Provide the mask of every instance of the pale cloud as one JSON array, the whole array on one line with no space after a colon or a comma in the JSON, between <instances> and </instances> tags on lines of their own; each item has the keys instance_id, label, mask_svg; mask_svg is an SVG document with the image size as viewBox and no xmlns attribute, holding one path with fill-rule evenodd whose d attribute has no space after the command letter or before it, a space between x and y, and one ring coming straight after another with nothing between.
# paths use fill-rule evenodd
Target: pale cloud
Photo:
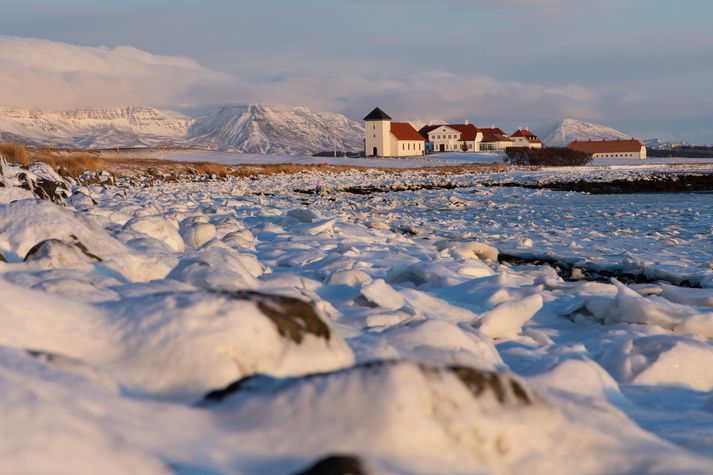
<instances>
[{"instance_id":1,"label":"pale cloud","mask_svg":"<svg viewBox=\"0 0 713 475\"><path fill-rule=\"evenodd\" d=\"M234 88L235 77L206 68L189 58L156 55L128 46L123 46L112 48L79 46L45 40L0 36L0 104L12 107L24 107L65 108L91 106L170 104L218 99L227 91Z\"/></svg>"},{"instance_id":2,"label":"pale cloud","mask_svg":"<svg viewBox=\"0 0 713 475\"><path fill-rule=\"evenodd\" d=\"M367 71L357 74L339 69L330 73L300 73L269 80L254 79L250 80L204 67L191 58L157 55L128 46L111 48L79 46L43 40L0 36L0 106L23 108L66 109L81 107L107 107L140 105L166 107L192 106L216 103L262 102L298 105L344 113L357 120L377 105L384 107L395 117L405 120L419 118L470 119L477 123L486 120L523 123L568 117L605 121L625 108L654 107L643 97L604 95L575 84L541 85L518 81L505 81L482 75L458 74L441 70L427 70L388 76Z\"/></svg>"}]
</instances>

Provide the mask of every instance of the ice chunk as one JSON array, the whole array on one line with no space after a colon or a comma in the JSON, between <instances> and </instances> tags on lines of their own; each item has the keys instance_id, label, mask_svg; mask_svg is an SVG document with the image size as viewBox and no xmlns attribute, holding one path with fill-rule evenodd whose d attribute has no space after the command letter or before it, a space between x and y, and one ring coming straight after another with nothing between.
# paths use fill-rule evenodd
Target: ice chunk
<instances>
[{"instance_id":1,"label":"ice chunk","mask_svg":"<svg viewBox=\"0 0 713 475\"><path fill-rule=\"evenodd\" d=\"M342 271L337 271L331 274L327 281L327 285L345 285L353 287L359 287L365 284L372 282L372 278L364 272L359 270L344 270Z\"/></svg>"},{"instance_id":2,"label":"ice chunk","mask_svg":"<svg viewBox=\"0 0 713 475\"><path fill-rule=\"evenodd\" d=\"M397 310L403 307L405 302L402 296L382 279L378 279L373 282L365 285L361 288L359 301L369 306L380 307L389 310Z\"/></svg>"},{"instance_id":3,"label":"ice chunk","mask_svg":"<svg viewBox=\"0 0 713 475\"><path fill-rule=\"evenodd\" d=\"M250 268L254 269L255 259L224 248L211 248L190 256L184 257L172 271L168 274L167 278L191 284L195 286L209 289L234 290L255 289L259 286L255 275L251 272Z\"/></svg>"},{"instance_id":4,"label":"ice chunk","mask_svg":"<svg viewBox=\"0 0 713 475\"><path fill-rule=\"evenodd\" d=\"M606 349L597 360L620 382L632 384L658 386L678 386L700 391L713 391L713 347L693 338L670 335L653 335L624 340Z\"/></svg>"},{"instance_id":5,"label":"ice chunk","mask_svg":"<svg viewBox=\"0 0 713 475\"><path fill-rule=\"evenodd\" d=\"M466 258L471 257L476 257L483 260L497 261L498 257L498 250L495 248L487 244L479 242L462 242L442 241L435 244L438 251L448 250L454 255Z\"/></svg>"},{"instance_id":6,"label":"ice chunk","mask_svg":"<svg viewBox=\"0 0 713 475\"><path fill-rule=\"evenodd\" d=\"M124 225L124 229L144 234L165 243L169 248L175 252L184 252L185 248L184 242L178 232L176 223L157 217L138 217L130 220Z\"/></svg>"},{"instance_id":7,"label":"ice chunk","mask_svg":"<svg viewBox=\"0 0 713 475\"><path fill-rule=\"evenodd\" d=\"M199 248L217 236L217 231L215 225L208 223L198 222L187 228L182 235L184 243L188 246L194 248Z\"/></svg>"},{"instance_id":8,"label":"ice chunk","mask_svg":"<svg viewBox=\"0 0 713 475\"><path fill-rule=\"evenodd\" d=\"M492 310L481 315L476 322L476 326L485 334L495 339L500 339L515 338L520 335L523 324L530 320L543 306L543 300L541 295L537 294L515 301L509 301L501 304Z\"/></svg>"}]
</instances>

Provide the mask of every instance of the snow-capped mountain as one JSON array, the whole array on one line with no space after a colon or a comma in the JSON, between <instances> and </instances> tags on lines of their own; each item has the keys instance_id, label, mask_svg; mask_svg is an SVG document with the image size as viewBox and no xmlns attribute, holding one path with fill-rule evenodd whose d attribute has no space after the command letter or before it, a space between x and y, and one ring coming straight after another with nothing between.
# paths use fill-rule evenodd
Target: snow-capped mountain
<instances>
[{"instance_id":1,"label":"snow-capped mountain","mask_svg":"<svg viewBox=\"0 0 713 475\"><path fill-rule=\"evenodd\" d=\"M207 107L187 112L196 119L188 134L192 145L204 148L234 150L249 153L278 153L292 155L337 149L343 151L358 151L363 149L363 129L358 123L350 120L341 114L313 111L305 107L293 107L259 104L249 105L230 105Z\"/></svg>"},{"instance_id":2,"label":"snow-capped mountain","mask_svg":"<svg viewBox=\"0 0 713 475\"><path fill-rule=\"evenodd\" d=\"M546 123L532 129L547 146L566 146L574 140L601 140L630 139L632 136L607 126L568 118L561 121Z\"/></svg>"},{"instance_id":3,"label":"snow-capped mountain","mask_svg":"<svg viewBox=\"0 0 713 475\"><path fill-rule=\"evenodd\" d=\"M363 130L359 124L339 114L313 111L308 108L262 105L229 105L213 106L179 112L140 107L93 109L58 111L0 109L0 139L17 141L32 145L47 146L95 148L160 146L166 144L181 146L256 153L306 154L327 150L357 151L362 149Z\"/></svg>"},{"instance_id":4,"label":"snow-capped mountain","mask_svg":"<svg viewBox=\"0 0 713 475\"><path fill-rule=\"evenodd\" d=\"M0 109L0 132L9 139L14 138L27 143L46 146L50 144L55 146L97 148L104 148L119 145L123 147L146 146L156 146L169 139L180 139L185 137L194 120L179 113L143 107L129 107L125 108L81 109L67 111L56 111Z\"/></svg>"}]
</instances>

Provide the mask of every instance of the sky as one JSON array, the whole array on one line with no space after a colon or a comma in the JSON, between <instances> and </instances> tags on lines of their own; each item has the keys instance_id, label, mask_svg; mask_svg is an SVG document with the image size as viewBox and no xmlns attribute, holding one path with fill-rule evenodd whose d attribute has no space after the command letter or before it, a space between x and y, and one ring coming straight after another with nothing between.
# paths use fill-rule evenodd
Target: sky
<instances>
[{"instance_id":1,"label":"sky","mask_svg":"<svg viewBox=\"0 0 713 475\"><path fill-rule=\"evenodd\" d=\"M297 105L343 113L357 121L378 105L397 120L469 120L484 127L494 124L510 129L569 117L606 124L641 138L713 143L713 27L713 3L709 0L353 0L105 0L0 0L0 106L49 109L141 105L169 108L218 103L264 102Z\"/></svg>"}]
</instances>

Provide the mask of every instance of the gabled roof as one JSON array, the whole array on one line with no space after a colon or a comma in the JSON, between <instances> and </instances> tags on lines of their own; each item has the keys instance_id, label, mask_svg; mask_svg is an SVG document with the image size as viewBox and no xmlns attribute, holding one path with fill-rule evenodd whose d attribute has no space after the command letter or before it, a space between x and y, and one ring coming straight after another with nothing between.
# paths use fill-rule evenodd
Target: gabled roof
<instances>
[{"instance_id":1,"label":"gabled roof","mask_svg":"<svg viewBox=\"0 0 713 475\"><path fill-rule=\"evenodd\" d=\"M502 142L514 142L511 138L504 134L491 134L485 135L484 133L484 137L482 141L483 143Z\"/></svg>"},{"instance_id":2,"label":"gabled roof","mask_svg":"<svg viewBox=\"0 0 713 475\"><path fill-rule=\"evenodd\" d=\"M472 124L449 124L448 127L456 130L461 133L460 141L475 141L477 137L479 131L477 127Z\"/></svg>"},{"instance_id":3,"label":"gabled roof","mask_svg":"<svg viewBox=\"0 0 713 475\"><path fill-rule=\"evenodd\" d=\"M541 141L535 134L531 132L527 129L519 129L510 137L522 137L526 139L531 143L541 143Z\"/></svg>"},{"instance_id":4,"label":"gabled roof","mask_svg":"<svg viewBox=\"0 0 713 475\"><path fill-rule=\"evenodd\" d=\"M437 125L431 125L422 127L418 132L425 138L423 139L428 140L428 133L432 132L432 131L441 127L447 127L461 134L460 141L475 141L478 133L479 129L472 124L441 124Z\"/></svg>"},{"instance_id":5,"label":"gabled roof","mask_svg":"<svg viewBox=\"0 0 713 475\"><path fill-rule=\"evenodd\" d=\"M629 153L633 152L638 153L644 145L638 140L632 138L627 140L618 140L580 141L576 140L569 145L568 148L590 154L601 153Z\"/></svg>"},{"instance_id":6,"label":"gabled roof","mask_svg":"<svg viewBox=\"0 0 713 475\"><path fill-rule=\"evenodd\" d=\"M390 132L395 136L397 140L423 141L424 139L419 132L415 130L411 124L407 123L402 123L392 122Z\"/></svg>"},{"instance_id":7,"label":"gabled roof","mask_svg":"<svg viewBox=\"0 0 713 475\"><path fill-rule=\"evenodd\" d=\"M389 116L379 108L377 107L362 120L367 121L380 121L384 120L388 121L393 119Z\"/></svg>"},{"instance_id":8,"label":"gabled roof","mask_svg":"<svg viewBox=\"0 0 713 475\"><path fill-rule=\"evenodd\" d=\"M495 127L491 128L482 128L478 129L483 133L484 136L489 135L500 135L507 136L507 135L502 129Z\"/></svg>"},{"instance_id":9,"label":"gabled roof","mask_svg":"<svg viewBox=\"0 0 713 475\"><path fill-rule=\"evenodd\" d=\"M428 141L428 133L442 126L440 125L428 125L423 127L418 131L421 136L422 136L424 140Z\"/></svg>"}]
</instances>

